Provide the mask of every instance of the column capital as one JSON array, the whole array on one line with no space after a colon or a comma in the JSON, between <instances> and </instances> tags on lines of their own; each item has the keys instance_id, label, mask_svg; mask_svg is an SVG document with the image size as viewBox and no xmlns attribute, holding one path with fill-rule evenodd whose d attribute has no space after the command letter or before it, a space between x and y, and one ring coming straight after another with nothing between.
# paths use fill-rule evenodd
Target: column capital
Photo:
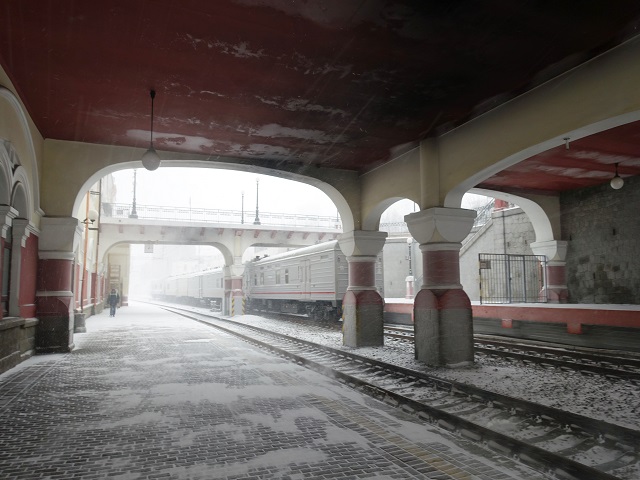
<instances>
[{"instance_id":1,"label":"column capital","mask_svg":"<svg viewBox=\"0 0 640 480\"><path fill-rule=\"evenodd\" d=\"M73 217L42 217L40 227L41 233L39 241L39 248L40 252L76 252L82 233L82 229L77 219Z\"/></svg>"},{"instance_id":2,"label":"column capital","mask_svg":"<svg viewBox=\"0 0 640 480\"><path fill-rule=\"evenodd\" d=\"M8 205L0 205L0 234L6 241L7 237L8 228L12 225L13 221L18 215L18 211L14 208Z\"/></svg>"},{"instance_id":3,"label":"column capital","mask_svg":"<svg viewBox=\"0 0 640 480\"><path fill-rule=\"evenodd\" d=\"M39 235L39 231L29 220L20 218L14 218L12 228L12 233L14 245L19 243L22 247L25 247L27 238L32 234Z\"/></svg>"},{"instance_id":4,"label":"column capital","mask_svg":"<svg viewBox=\"0 0 640 480\"><path fill-rule=\"evenodd\" d=\"M554 240L548 240L550 241L534 242L529 245L535 255L541 255L545 256L549 262L565 262L568 248L568 241Z\"/></svg>"},{"instance_id":5,"label":"column capital","mask_svg":"<svg viewBox=\"0 0 640 480\"><path fill-rule=\"evenodd\" d=\"M241 263L237 264L234 264L230 266L229 267L229 276L234 277L238 277L242 278L245 269L245 265Z\"/></svg>"},{"instance_id":6,"label":"column capital","mask_svg":"<svg viewBox=\"0 0 640 480\"><path fill-rule=\"evenodd\" d=\"M387 235L387 232L375 231L367 231L355 230L350 232L344 233L338 236L338 242L341 250L347 257L358 256L371 256L376 257L381 250L383 249Z\"/></svg>"},{"instance_id":7,"label":"column capital","mask_svg":"<svg viewBox=\"0 0 640 480\"><path fill-rule=\"evenodd\" d=\"M435 243L460 243L470 232L477 213L473 210L453 208L435 207L406 215L404 218L410 232L414 239L420 244Z\"/></svg>"}]
</instances>

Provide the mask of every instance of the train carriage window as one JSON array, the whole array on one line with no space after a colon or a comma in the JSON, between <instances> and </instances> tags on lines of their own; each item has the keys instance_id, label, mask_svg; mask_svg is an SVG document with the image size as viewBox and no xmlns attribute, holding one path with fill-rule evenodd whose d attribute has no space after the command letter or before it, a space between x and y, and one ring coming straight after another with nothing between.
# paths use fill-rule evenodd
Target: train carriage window
<instances>
[{"instance_id":1,"label":"train carriage window","mask_svg":"<svg viewBox=\"0 0 640 480\"><path fill-rule=\"evenodd\" d=\"M276 270L275 275L275 283L277 284L281 284L281 272L280 270Z\"/></svg>"},{"instance_id":2,"label":"train carriage window","mask_svg":"<svg viewBox=\"0 0 640 480\"><path fill-rule=\"evenodd\" d=\"M264 273L260 273L260 285L264 285Z\"/></svg>"},{"instance_id":3,"label":"train carriage window","mask_svg":"<svg viewBox=\"0 0 640 480\"><path fill-rule=\"evenodd\" d=\"M289 270L287 269L285 269L285 284L288 284L289 282Z\"/></svg>"},{"instance_id":4,"label":"train carriage window","mask_svg":"<svg viewBox=\"0 0 640 480\"><path fill-rule=\"evenodd\" d=\"M254 286L257 286L258 282L257 278L257 274L258 273L254 274L254 280L253 282Z\"/></svg>"}]
</instances>

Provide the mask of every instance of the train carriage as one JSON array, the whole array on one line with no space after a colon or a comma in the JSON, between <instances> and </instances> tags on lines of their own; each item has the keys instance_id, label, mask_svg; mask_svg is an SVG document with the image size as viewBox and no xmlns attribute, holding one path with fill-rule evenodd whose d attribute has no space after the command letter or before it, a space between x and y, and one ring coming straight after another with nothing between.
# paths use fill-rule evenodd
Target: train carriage
<instances>
[{"instance_id":1,"label":"train carriage","mask_svg":"<svg viewBox=\"0 0 640 480\"><path fill-rule=\"evenodd\" d=\"M322 320L329 319L340 319L342 312L342 302L348 286L348 265L346 257L340 249L337 241L332 241L283 253L249 262L245 265L244 288L247 308L251 311L262 311L303 314ZM376 285L381 295L383 291L382 257L380 253L376 265Z\"/></svg>"},{"instance_id":2,"label":"train carriage","mask_svg":"<svg viewBox=\"0 0 640 480\"><path fill-rule=\"evenodd\" d=\"M200 302L205 305L210 307L219 312L222 308L224 294L224 273L222 268L217 268L200 273Z\"/></svg>"},{"instance_id":3,"label":"train carriage","mask_svg":"<svg viewBox=\"0 0 640 480\"><path fill-rule=\"evenodd\" d=\"M154 285L154 297L162 300L183 303L198 306L210 306L219 310L221 307L224 295L223 268L217 268L200 272L170 276Z\"/></svg>"}]
</instances>

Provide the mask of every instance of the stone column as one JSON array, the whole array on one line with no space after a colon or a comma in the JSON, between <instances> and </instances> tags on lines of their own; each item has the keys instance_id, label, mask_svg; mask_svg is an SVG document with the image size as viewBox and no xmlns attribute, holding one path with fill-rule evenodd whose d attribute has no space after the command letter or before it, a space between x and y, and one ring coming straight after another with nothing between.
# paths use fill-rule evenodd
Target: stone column
<instances>
[{"instance_id":1,"label":"stone column","mask_svg":"<svg viewBox=\"0 0 640 480\"><path fill-rule=\"evenodd\" d=\"M0 293L2 286L2 275L4 263L4 250L5 242L12 243L12 238L8 237L10 229L14 220L18 214L17 210L8 205L0 205ZM0 307L0 320L3 316L2 310ZM7 301L7 311L9 311L9 298Z\"/></svg>"},{"instance_id":2,"label":"stone column","mask_svg":"<svg viewBox=\"0 0 640 480\"><path fill-rule=\"evenodd\" d=\"M473 344L473 328L471 303L460 282L459 252L461 248L461 242L471 230L477 212L472 210L436 207L404 216L413 239L419 242L423 257L424 282L414 301L415 358L430 365L453 367L473 363L474 359Z\"/></svg>"},{"instance_id":3,"label":"stone column","mask_svg":"<svg viewBox=\"0 0 640 480\"><path fill-rule=\"evenodd\" d=\"M339 236L338 240L341 250L347 257L348 264L349 284L343 300L343 344L352 347L379 346L383 345L384 300L377 290L375 280L375 272L377 256L382 250L387 234L379 231L352 231Z\"/></svg>"},{"instance_id":4,"label":"stone column","mask_svg":"<svg viewBox=\"0 0 640 480\"><path fill-rule=\"evenodd\" d=\"M12 232L11 269L9 308L9 316L16 317L22 317L23 315L21 302L22 272L24 249L26 245L27 238L33 233L37 233L37 230L31 225L27 219L19 218L13 219ZM31 314L33 314L33 304L29 309ZM35 255L35 250L30 253Z\"/></svg>"},{"instance_id":5,"label":"stone column","mask_svg":"<svg viewBox=\"0 0 640 480\"><path fill-rule=\"evenodd\" d=\"M71 351L73 347L74 316L73 269L75 255L81 236L82 230L79 225L78 220L72 217L55 218L51 217L43 217L41 221L41 233L39 247L39 257L36 300L36 314L39 320L36 330L36 353L59 353Z\"/></svg>"},{"instance_id":6,"label":"stone column","mask_svg":"<svg viewBox=\"0 0 640 480\"><path fill-rule=\"evenodd\" d=\"M530 244L531 249L535 255L541 255L547 257L547 266L544 284L540 294L541 299L545 299L550 303L567 303L568 299L568 288L566 278L566 256L569 242L565 241L549 240L551 241L535 242Z\"/></svg>"}]
</instances>

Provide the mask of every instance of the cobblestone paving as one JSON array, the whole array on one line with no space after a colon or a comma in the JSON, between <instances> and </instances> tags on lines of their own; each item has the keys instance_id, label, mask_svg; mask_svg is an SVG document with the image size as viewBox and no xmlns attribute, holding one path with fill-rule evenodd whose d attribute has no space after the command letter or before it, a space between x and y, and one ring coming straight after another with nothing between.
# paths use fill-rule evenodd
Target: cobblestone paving
<instances>
[{"instance_id":1,"label":"cobblestone paving","mask_svg":"<svg viewBox=\"0 0 640 480\"><path fill-rule=\"evenodd\" d=\"M71 354L36 357L0 376L0 479L107 479L126 480L149 479L371 479L439 479L494 480L515 478L538 480L544 477L503 458L475 449L474 445L417 422L402 413L309 370L255 349L240 341L199 324L149 307L128 307L112 319L102 314L87 320L88 333L75 335L76 348Z\"/></svg>"}]
</instances>

